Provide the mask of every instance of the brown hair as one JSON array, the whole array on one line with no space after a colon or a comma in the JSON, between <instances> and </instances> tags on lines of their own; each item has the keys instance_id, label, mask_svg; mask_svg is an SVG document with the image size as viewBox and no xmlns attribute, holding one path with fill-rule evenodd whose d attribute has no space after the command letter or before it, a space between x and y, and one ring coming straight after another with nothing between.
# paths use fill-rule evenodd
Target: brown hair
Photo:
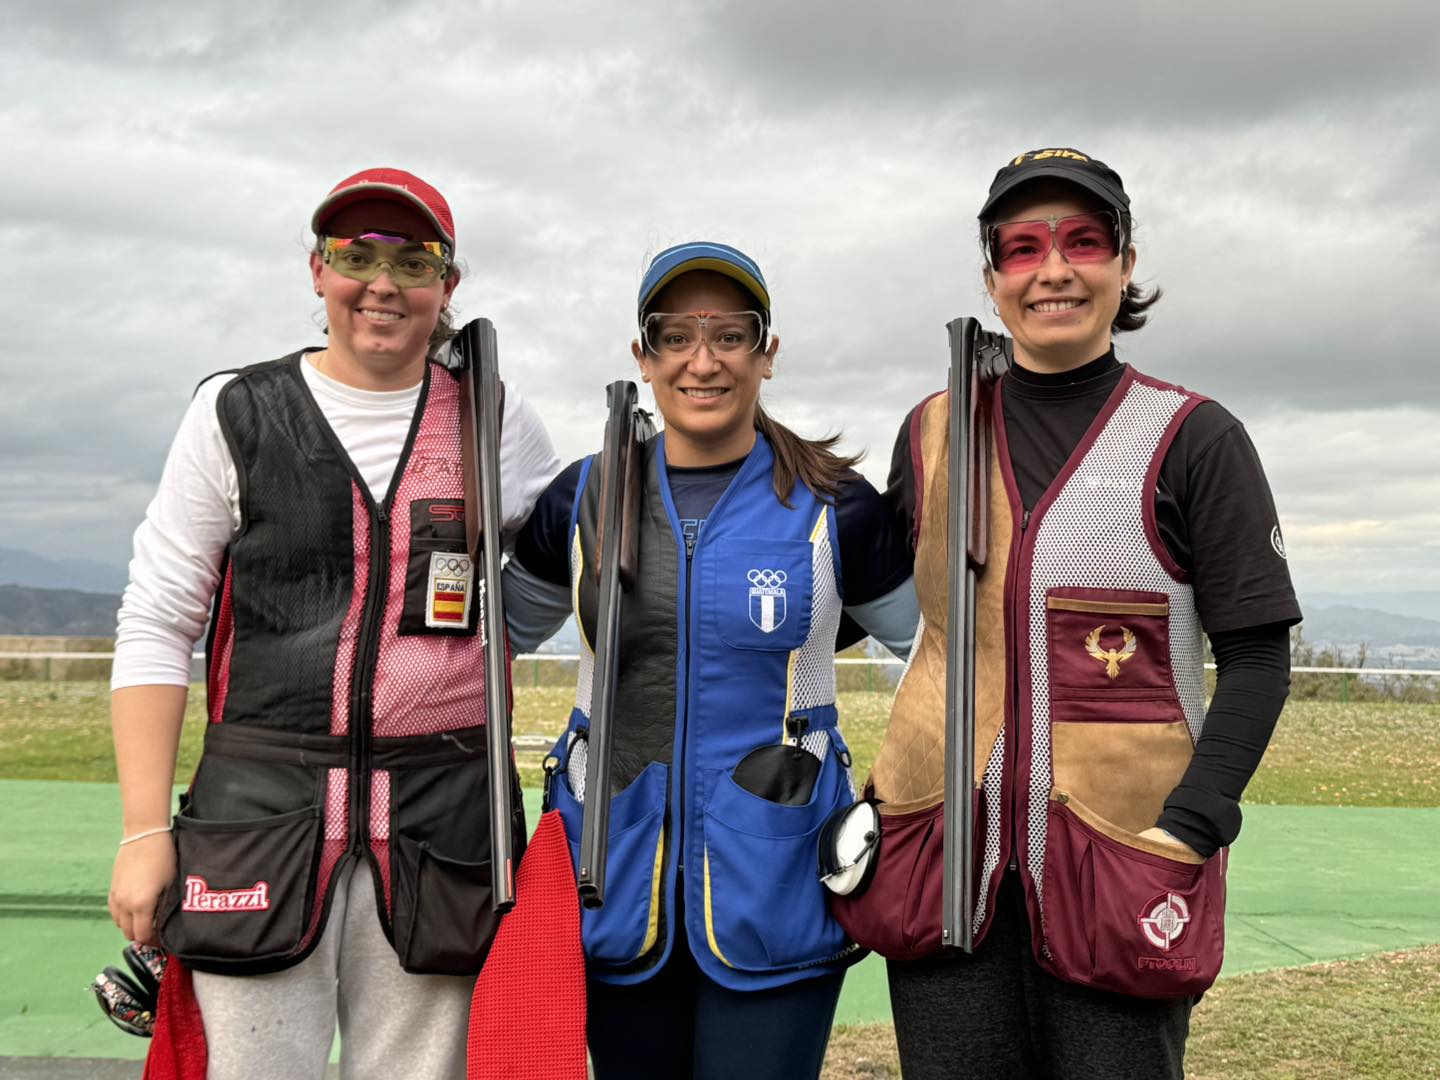
<instances>
[{"instance_id":1,"label":"brown hair","mask_svg":"<svg viewBox=\"0 0 1440 1080\"><path fill-rule=\"evenodd\" d=\"M845 476L863 457L863 453L852 455L839 455L832 450L842 436L838 432L819 439L805 439L773 419L757 399L755 410L754 426L770 444L774 455L773 476L774 490L782 505L793 508L789 498L798 479L817 496L827 501L833 501Z\"/></svg>"},{"instance_id":2,"label":"brown hair","mask_svg":"<svg viewBox=\"0 0 1440 1080\"><path fill-rule=\"evenodd\" d=\"M1112 333L1117 333L1138 330L1148 322L1148 310L1161 299L1163 293L1160 287L1156 286L1147 293L1131 281L1122 292L1119 308L1112 322Z\"/></svg>"}]
</instances>

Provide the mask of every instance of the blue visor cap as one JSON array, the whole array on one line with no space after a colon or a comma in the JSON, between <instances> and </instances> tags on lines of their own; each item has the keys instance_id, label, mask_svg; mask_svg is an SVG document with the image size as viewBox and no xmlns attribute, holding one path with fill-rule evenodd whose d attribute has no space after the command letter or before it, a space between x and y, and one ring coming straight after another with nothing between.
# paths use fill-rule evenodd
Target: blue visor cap
<instances>
[{"instance_id":1,"label":"blue visor cap","mask_svg":"<svg viewBox=\"0 0 1440 1080\"><path fill-rule=\"evenodd\" d=\"M736 249L722 244L707 242L692 242L665 249L651 261L640 286L636 315L642 315L650 302L659 291L680 275L691 271L708 270L730 277L752 293L761 306L761 313L768 325L770 313L770 299L763 275L758 265L748 256Z\"/></svg>"}]
</instances>

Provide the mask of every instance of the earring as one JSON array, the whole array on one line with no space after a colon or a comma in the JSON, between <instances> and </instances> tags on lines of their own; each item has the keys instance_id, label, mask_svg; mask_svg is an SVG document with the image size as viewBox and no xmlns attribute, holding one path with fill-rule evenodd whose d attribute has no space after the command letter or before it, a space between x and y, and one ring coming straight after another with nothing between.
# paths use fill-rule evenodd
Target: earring
<instances>
[{"instance_id":1,"label":"earring","mask_svg":"<svg viewBox=\"0 0 1440 1080\"><path fill-rule=\"evenodd\" d=\"M1000 318L1000 314L998 310L998 306L994 303L992 303L992 312L996 318Z\"/></svg>"},{"instance_id":2,"label":"earring","mask_svg":"<svg viewBox=\"0 0 1440 1080\"><path fill-rule=\"evenodd\" d=\"M315 286L315 296L323 298L323 291L319 286Z\"/></svg>"}]
</instances>

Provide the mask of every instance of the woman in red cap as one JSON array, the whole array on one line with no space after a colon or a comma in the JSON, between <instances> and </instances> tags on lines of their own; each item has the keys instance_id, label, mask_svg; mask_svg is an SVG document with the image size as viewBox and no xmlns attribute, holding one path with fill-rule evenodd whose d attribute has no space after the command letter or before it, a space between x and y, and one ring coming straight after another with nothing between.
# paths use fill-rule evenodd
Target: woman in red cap
<instances>
[{"instance_id":1,"label":"woman in red cap","mask_svg":"<svg viewBox=\"0 0 1440 1080\"><path fill-rule=\"evenodd\" d=\"M475 575L466 555L457 379L436 360L452 332L448 307L460 278L451 210L436 189L402 169L371 169L341 181L313 213L312 287L325 306L327 342L202 382L171 449L158 491L139 529L117 636L112 712L124 822L109 898L112 915L128 939L162 943L190 971L203 1025L210 1080L323 1077L338 1023L344 1077L462 1077L469 992L495 930L490 918L482 645ZM507 545L559 464L533 410L511 386L506 395L499 465ZM209 617L205 754L172 822L169 805L192 652Z\"/></svg>"},{"instance_id":2,"label":"woman in red cap","mask_svg":"<svg viewBox=\"0 0 1440 1080\"><path fill-rule=\"evenodd\" d=\"M1129 199L1115 171L1073 148L1024 153L999 170L979 215L985 286L1013 343L1013 365L980 400L993 418L987 563L978 583L976 656L976 883L973 956L941 947L940 844L943 777L944 732L948 394L937 394L912 411L897 440L890 491L916 541L916 577L924 626L893 705L890 727L869 779L883 822L877 869L868 890L836 901L842 921L858 940L887 956L896 1031L906 1080L948 1077L1180 1078L1192 1004L1218 973L1222 955L1225 853L1240 829L1240 796L1261 758L1288 691L1288 627L1299 619L1270 492L1254 449L1238 421L1213 401L1139 373L1116 358L1112 335L1142 328L1159 293L1137 287ZM1202 629L1217 660L1218 683L1207 707Z\"/></svg>"},{"instance_id":3,"label":"woman in red cap","mask_svg":"<svg viewBox=\"0 0 1440 1080\"><path fill-rule=\"evenodd\" d=\"M828 912L817 870L817 833L831 812L854 801L836 706L834 653L846 614L898 654L907 651L917 620L908 546L879 495L826 440L805 440L774 421L760 405L760 386L771 377L779 342L771 331L769 291L755 261L733 247L701 241L670 248L654 258L641 284L633 356L665 422L663 433L645 444L638 526L639 571L620 620L605 904L583 915L590 1050L600 1079L802 1080L819 1074L844 971L860 954ZM586 654L569 723L548 764L547 798L577 850L585 804L597 591L593 571L601 471L591 457L566 468L542 496L506 570L507 616L517 648L538 642L574 610Z\"/></svg>"}]
</instances>

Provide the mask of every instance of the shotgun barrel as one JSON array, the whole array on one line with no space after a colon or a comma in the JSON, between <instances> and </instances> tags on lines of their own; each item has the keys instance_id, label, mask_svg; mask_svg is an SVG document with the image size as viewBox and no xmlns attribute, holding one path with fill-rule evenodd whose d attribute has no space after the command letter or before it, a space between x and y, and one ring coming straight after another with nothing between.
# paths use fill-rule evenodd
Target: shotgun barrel
<instances>
[{"instance_id":1,"label":"shotgun barrel","mask_svg":"<svg viewBox=\"0 0 1440 1080\"><path fill-rule=\"evenodd\" d=\"M506 629L500 581L502 553L501 532L502 512L499 474L501 399L496 332L492 321L480 317L464 325L457 340L462 366L462 459L464 463L467 547L472 563L479 571L480 630L485 661L488 774L493 887L492 906L497 913L507 912L515 902L512 836L513 797L512 726Z\"/></svg>"},{"instance_id":2,"label":"shotgun barrel","mask_svg":"<svg viewBox=\"0 0 1440 1080\"><path fill-rule=\"evenodd\" d=\"M598 521L599 553L595 563L598 593L591 715L588 730L586 773L577 886L583 905L596 909L604 905L611 796L611 769L615 702L619 664L619 632L623 593L632 588L638 575L639 531L644 444L654 433L648 414L637 407L637 388L633 382L617 381L606 388L609 408L600 462L601 480Z\"/></svg>"}]
</instances>

